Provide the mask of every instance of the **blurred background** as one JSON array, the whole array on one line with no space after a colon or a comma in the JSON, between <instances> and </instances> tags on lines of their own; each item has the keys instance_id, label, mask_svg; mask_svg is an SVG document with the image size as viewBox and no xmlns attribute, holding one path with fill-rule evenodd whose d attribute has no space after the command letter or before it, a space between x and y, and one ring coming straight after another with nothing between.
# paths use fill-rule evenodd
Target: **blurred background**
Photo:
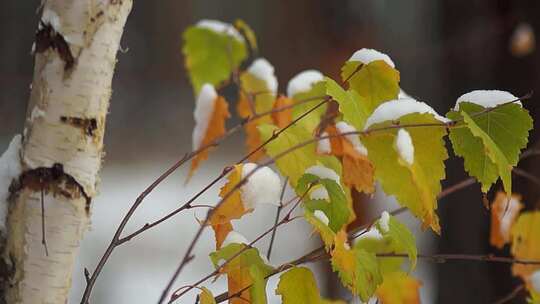
<instances>
[{"instance_id":1,"label":"blurred background","mask_svg":"<svg viewBox=\"0 0 540 304\"><path fill-rule=\"evenodd\" d=\"M441 113L446 113L459 95L474 89L506 89L518 97L535 90L533 98L524 104L537 119L540 109L536 104L540 90L540 54L536 48L534 36L540 27L540 2L536 0L411 0L271 1L163 0L135 2L125 30L113 84L113 91L105 141L106 151L99 197L93 201L92 229L85 236L73 278L72 303L78 303L84 286L83 267L93 269L121 219L138 194L170 165L191 149L192 115L194 100L183 65L181 51L181 33L189 25L203 18L216 19L231 22L240 17L252 26L258 35L260 54L274 64L280 84L279 90L284 93L288 79L304 69L315 68L337 80L342 63L356 50L365 47L377 49L391 56L401 73L401 87L410 95L429 104ZM91 303L143 303L154 302L177 265L197 227L196 217L204 217L205 210L187 212L117 249L96 285ZM36 14L40 1L1 1L0 18L0 151L4 150L13 135L22 132L31 79L33 62L30 52L39 18ZM417 274L424 283L422 290L422 303L493 303L510 292L519 282L511 276L509 265L465 262L431 264L421 261ZM440 202L439 211L443 234L437 238L430 232L421 232L415 219L408 219L409 226L419 235L422 253L508 254L508 248L499 251L489 246L489 213L483 206L479 187L475 185ZM184 185L186 168L180 170L149 196L127 229L133 230L175 208L219 174L223 167L241 158L244 152L242 134L230 139L213 153L188 185ZM297 221L278 233L271 264L277 265L300 256L319 245L306 222ZM207 229L197 248L195 261L189 265L175 286L189 285L213 270L207 255L213 248L213 234ZM238 223L238 229L250 240L272 225L275 209L265 206ZM324 294L330 296L343 296L325 265L311 265L319 272L318 283ZM515 190L523 194L527 208L538 207L539 186L517 178ZM451 185L465 178L462 161L452 157L446 163L448 175L445 185ZM378 215L381 209L393 209L391 199L376 195L369 214ZM531 173L539 172L539 162L531 159L519 165ZM215 187L198 202L215 204L219 187ZM209 286L216 294L226 289L224 278ZM270 281L267 291L272 296L276 278ZM531 137L532 144L539 136L535 130ZM265 240L259 247L265 252L268 244ZM524 297L519 297L514 303L524 303ZM192 296L184 300L193 304Z\"/></svg>"}]
</instances>

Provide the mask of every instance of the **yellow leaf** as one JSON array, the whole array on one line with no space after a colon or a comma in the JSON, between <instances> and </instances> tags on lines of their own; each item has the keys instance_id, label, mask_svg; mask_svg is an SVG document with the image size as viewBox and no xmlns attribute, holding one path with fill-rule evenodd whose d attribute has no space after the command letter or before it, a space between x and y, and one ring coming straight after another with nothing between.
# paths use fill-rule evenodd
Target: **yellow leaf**
<instances>
[{"instance_id":1,"label":"yellow leaf","mask_svg":"<svg viewBox=\"0 0 540 304\"><path fill-rule=\"evenodd\" d=\"M416 304L420 303L419 290L421 282L409 276L403 272L399 271L385 274L383 283L377 288L376 295L382 304Z\"/></svg>"},{"instance_id":2,"label":"yellow leaf","mask_svg":"<svg viewBox=\"0 0 540 304\"><path fill-rule=\"evenodd\" d=\"M232 229L231 220L240 218L244 215L253 211L253 209L246 209L241 199L241 191L236 190L217 208L213 211L209 220L210 224L215 231L216 243L216 248L219 249L226 236ZM240 164L235 166L233 170L229 174L227 183L221 188L220 195L223 199L227 193L231 192L242 179L242 164Z\"/></svg>"},{"instance_id":3,"label":"yellow leaf","mask_svg":"<svg viewBox=\"0 0 540 304\"><path fill-rule=\"evenodd\" d=\"M540 211L536 211L534 212L525 212L521 213L511 230L512 243L511 250L514 257L518 259L535 260L540 260ZM519 276L526 281L527 279L535 270L540 269L540 265L513 264L512 271L515 276Z\"/></svg>"},{"instance_id":4,"label":"yellow leaf","mask_svg":"<svg viewBox=\"0 0 540 304\"><path fill-rule=\"evenodd\" d=\"M204 287L201 287L201 292L199 296L200 300L200 304L216 304L216 302L212 293L211 292L211 291Z\"/></svg>"},{"instance_id":5,"label":"yellow leaf","mask_svg":"<svg viewBox=\"0 0 540 304\"><path fill-rule=\"evenodd\" d=\"M224 135L226 131L225 124L226 119L230 117L230 114L228 110L228 104L224 98L218 95L214 102L214 108L203 139L200 147L205 147ZM209 151L213 148L209 147L199 153L194 157L192 161L191 166L189 173L188 178L192 176L195 171L198 167L200 163L208 158Z\"/></svg>"},{"instance_id":6,"label":"yellow leaf","mask_svg":"<svg viewBox=\"0 0 540 304\"><path fill-rule=\"evenodd\" d=\"M283 128L289 124L292 120L292 108L286 108L288 109L278 111L272 113L272 119L275 125L279 127L279 128ZM294 102L293 100L284 96L280 96L275 102L273 108L274 110L288 106L292 105Z\"/></svg>"},{"instance_id":7,"label":"yellow leaf","mask_svg":"<svg viewBox=\"0 0 540 304\"><path fill-rule=\"evenodd\" d=\"M491 206L491 219L490 244L500 249L510 241L510 236L511 228L517 218L519 211L523 208L523 204L520 204L521 196L513 194L510 200L504 192L498 192L492 205Z\"/></svg>"}]
</instances>

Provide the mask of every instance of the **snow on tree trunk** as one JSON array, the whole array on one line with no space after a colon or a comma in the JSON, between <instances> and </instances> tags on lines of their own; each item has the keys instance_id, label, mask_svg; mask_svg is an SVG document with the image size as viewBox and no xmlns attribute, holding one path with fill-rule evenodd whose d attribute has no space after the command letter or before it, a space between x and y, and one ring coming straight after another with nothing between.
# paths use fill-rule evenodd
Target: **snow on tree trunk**
<instances>
[{"instance_id":1,"label":"snow on tree trunk","mask_svg":"<svg viewBox=\"0 0 540 304\"><path fill-rule=\"evenodd\" d=\"M10 184L9 210L5 229L2 233L0 247L3 253L3 258L0 264L0 303L67 303L71 280L73 263L79 249L80 241L89 224L89 209L91 200L97 193L96 189L103 153L103 140L105 121L111 94L111 83L123 29L132 5L132 0L45 0L43 4L43 11L33 47L35 62L34 73L21 152L22 174ZM42 219L41 198L44 193L44 229L48 251L48 256L42 241Z\"/></svg>"}]
</instances>

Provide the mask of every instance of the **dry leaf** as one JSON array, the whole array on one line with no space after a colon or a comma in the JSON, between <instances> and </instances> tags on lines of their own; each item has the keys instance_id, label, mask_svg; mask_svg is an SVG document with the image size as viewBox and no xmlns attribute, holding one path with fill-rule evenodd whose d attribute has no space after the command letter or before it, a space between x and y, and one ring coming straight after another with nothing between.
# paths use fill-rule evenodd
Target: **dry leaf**
<instances>
[{"instance_id":1,"label":"dry leaf","mask_svg":"<svg viewBox=\"0 0 540 304\"><path fill-rule=\"evenodd\" d=\"M523 206L520 202L521 196L513 194L509 200L505 192L498 192L492 205L491 206L491 221L490 244L500 249L510 241L510 235L512 226L517 218L518 215Z\"/></svg>"}]
</instances>

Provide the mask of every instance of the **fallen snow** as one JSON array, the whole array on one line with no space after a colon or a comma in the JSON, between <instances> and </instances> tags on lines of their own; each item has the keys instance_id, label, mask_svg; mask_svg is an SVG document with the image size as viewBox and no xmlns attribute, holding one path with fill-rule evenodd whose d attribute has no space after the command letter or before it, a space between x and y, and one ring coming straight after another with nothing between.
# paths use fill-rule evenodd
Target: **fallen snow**
<instances>
[{"instance_id":1,"label":"fallen snow","mask_svg":"<svg viewBox=\"0 0 540 304\"><path fill-rule=\"evenodd\" d=\"M315 200L327 200L329 199L329 195L325 187L321 185L318 185L312 190L311 191L309 194L310 199Z\"/></svg>"},{"instance_id":2,"label":"fallen snow","mask_svg":"<svg viewBox=\"0 0 540 304\"><path fill-rule=\"evenodd\" d=\"M215 20L204 19L199 21L196 25L197 27L202 28L208 29L219 34L223 34L224 33L242 42L244 42L245 41L242 35L237 31L235 27L228 23L216 20Z\"/></svg>"},{"instance_id":3,"label":"fallen snow","mask_svg":"<svg viewBox=\"0 0 540 304\"><path fill-rule=\"evenodd\" d=\"M531 285L535 292L540 293L540 270L537 270L531 274L530 279Z\"/></svg>"},{"instance_id":4,"label":"fallen snow","mask_svg":"<svg viewBox=\"0 0 540 304\"><path fill-rule=\"evenodd\" d=\"M378 222L382 232L385 233L389 232L390 228L389 227L390 214L386 211L384 211L381 215L381 216Z\"/></svg>"},{"instance_id":5,"label":"fallen snow","mask_svg":"<svg viewBox=\"0 0 540 304\"><path fill-rule=\"evenodd\" d=\"M521 209L521 203L515 197L511 197L508 203L508 207L505 207L506 210L500 213L501 218L500 219L500 231L501 235L505 238L509 238L510 234L511 224L512 226L513 221L518 214Z\"/></svg>"},{"instance_id":6,"label":"fallen snow","mask_svg":"<svg viewBox=\"0 0 540 304\"><path fill-rule=\"evenodd\" d=\"M320 134L321 139L318 140L317 148L317 152L320 154L330 154L331 152L331 143L329 138L324 138L328 136L328 132L324 132Z\"/></svg>"},{"instance_id":7,"label":"fallen snow","mask_svg":"<svg viewBox=\"0 0 540 304\"><path fill-rule=\"evenodd\" d=\"M325 213L320 210L315 210L314 215L314 216L326 225L330 224L329 223L329 220Z\"/></svg>"},{"instance_id":8,"label":"fallen snow","mask_svg":"<svg viewBox=\"0 0 540 304\"><path fill-rule=\"evenodd\" d=\"M365 130L374 124L382 122L391 120L395 120L405 115L412 113L427 113L432 114L434 118L442 122L446 122L450 121L445 117L441 116L431 107L425 103L417 101L413 99L400 99L388 101L378 106L368 119L366 120Z\"/></svg>"},{"instance_id":9,"label":"fallen snow","mask_svg":"<svg viewBox=\"0 0 540 304\"><path fill-rule=\"evenodd\" d=\"M398 153L400 158L410 165L414 164L414 146L412 142L412 139L408 131L404 129L400 129L397 134L397 136L395 139L395 148Z\"/></svg>"},{"instance_id":10,"label":"fallen snow","mask_svg":"<svg viewBox=\"0 0 540 304\"><path fill-rule=\"evenodd\" d=\"M60 19L57 13L49 8L45 8L42 15L41 20L41 22L38 26L38 29L41 29L42 27L41 23L46 24L50 25L53 28L55 32L59 33L61 30L61 24Z\"/></svg>"},{"instance_id":11,"label":"fallen snow","mask_svg":"<svg viewBox=\"0 0 540 304\"><path fill-rule=\"evenodd\" d=\"M350 57L349 61L357 61L361 62L366 65L374 61L381 60L385 61L387 64L393 68L395 68L395 64L394 63L389 56L376 50L364 48L357 51Z\"/></svg>"},{"instance_id":12,"label":"fallen snow","mask_svg":"<svg viewBox=\"0 0 540 304\"><path fill-rule=\"evenodd\" d=\"M7 200L9 196L9 188L13 179L18 178L22 171L20 156L20 151L22 143L22 138L19 134L14 136L5 152L0 157L0 231L5 231L5 224L8 208Z\"/></svg>"},{"instance_id":13,"label":"fallen snow","mask_svg":"<svg viewBox=\"0 0 540 304\"><path fill-rule=\"evenodd\" d=\"M204 84L202 87L196 102L194 113L195 125L192 136L193 146L193 150L197 150L201 146L203 139L205 135L213 113L215 105L215 101L218 96L214 88L211 84Z\"/></svg>"},{"instance_id":14,"label":"fallen snow","mask_svg":"<svg viewBox=\"0 0 540 304\"><path fill-rule=\"evenodd\" d=\"M264 58L258 58L251 64L247 71L256 77L262 80L266 83L268 90L272 92L275 95L277 92L278 86L278 82L274 72L275 70L273 66Z\"/></svg>"},{"instance_id":15,"label":"fallen snow","mask_svg":"<svg viewBox=\"0 0 540 304\"><path fill-rule=\"evenodd\" d=\"M270 204L278 206L280 205L280 196L282 188L280 177L273 170L265 166L256 171L250 176L245 184L241 188L241 197L244 204L247 209L253 208L258 204ZM242 167L242 178L244 178L253 170L257 167L257 164L251 163L245 163Z\"/></svg>"},{"instance_id":16,"label":"fallen snow","mask_svg":"<svg viewBox=\"0 0 540 304\"><path fill-rule=\"evenodd\" d=\"M343 136L352 144L354 149L359 153L362 155L366 156L368 155L368 151L367 149L361 142L358 134L348 134ZM357 131L354 127L350 125L345 122L341 121L336 124L336 127L339 133L340 134L353 132L357 132Z\"/></svg>"},{"instance_id":17,"label":"fallen snow","mask_svg":"<svg viewBox=\"0 0 540 304\"><path fill-rule=\"evenodd\" d=\"M340 178L338 174L333 170L323 166L319 165L314 165L316 166L312 166L307 169L306 169L305 173L314 175L322 179L330 179L334 181L339 185L340 185Z\"/></svg>"},{"instance_id":18,"label":"fallen snow","mask_svg":"<svg viewBox=\"0 0 540 304\"><path fill-rule=\"evenodd\" d=\"M475 90L460 96L457 100L454 110L459 110L459 104L462 102L468 102L476 104L481 106L485 108L490 108L505 103L517 100L518 98L512 94L506 91L494 90ZM513 102L521 106L522 106L521 101L517 101Z\"/></svg>"},{"instance_id":19,"label":"fallen snow","mask_svg":"<svg viewBox=\"0 0 540 304\"><path fill-rule=\"evenodd\" d=\"M315 83L325 80L323 74L317 70L307 70L302 72L301 72L291 79L288 84L287 89L287 93L288 97L292 97L298 93L306 92L310 90Z\"/></svg>"}]
</instances>

